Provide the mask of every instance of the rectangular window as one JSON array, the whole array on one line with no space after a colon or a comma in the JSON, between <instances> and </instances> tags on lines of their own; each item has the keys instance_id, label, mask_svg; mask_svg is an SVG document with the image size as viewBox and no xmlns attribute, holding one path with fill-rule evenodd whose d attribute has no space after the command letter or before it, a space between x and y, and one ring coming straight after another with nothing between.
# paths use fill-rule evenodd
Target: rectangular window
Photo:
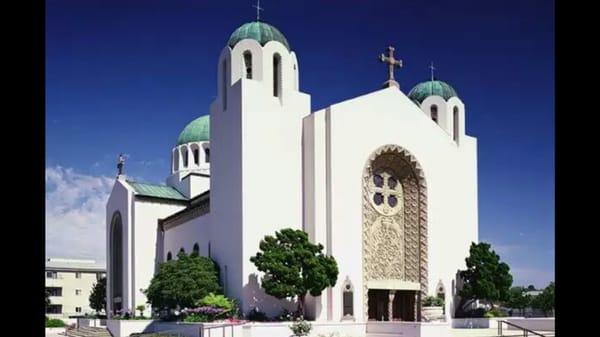
<instances>
[{"instance_id":1,"label":"rectangular window","mask_svg":"<svg viewBox=\"0 0 600 337\"><path fill-rule=\"evenodd\" d=\"M353 316L353 293L349 291L343 293L343 315L346 316Z\"/></svg>"},{"instance_id":2,"label":"rectangular window","mask_svg":"<svg viewBox=\"0 0 600 337\"><path fill-rule=\"evenodd\" d=\"M49 314L62 314L62 305L58 304L52 304L46 307L46 313Z\"/></svg>"},{"instance_id":3,"label":"rectangular window","mask_svg":"<svg viewBox=\"0 0 600 337\"><path fill-rule=\"evenodd\" d=\"M81 295L81 289L76 289L75 292L76 295Z\"/></svg>"},{"instance_id":4,"label":"rectangular window","mask_svg":"<svg viewBox=\"0 0 600 337\"><path fill-rule=\"evenodd\" d=\"M81 273L80 272L76 272L75 275L76 278L79 279L81 278Z\"/></svg>"},{"instance_id":5,"label":"rectangular window","mask_svg":"<svg viewBox=\"0 0 600 337\"><path fill-rule=\"evenodd\" d=\"M53 296L58 297L62 296L62 288L60 287L46 287L46 290L49 294L49 296Z\"/></svg>"},{"instance_id":6,"label":"rectangular window","mask_svg":"<svg viewBox=\"0 0 600 337\"><path fill-rule=\"evenodd\" d=\"M47 271L46 274L46 278L57 279L57 272L53 271Z\"/></svg>"},{"instance_id":7,"label":"rectangular window","mask_svg":"<svg viewBox=\"0 0 600 337\"><path fill-rule=\"evenodd\" d=\"M77 313L81 313L82 311L81 307L76 307L75 310Z\"/></svg>"}]
</instances>

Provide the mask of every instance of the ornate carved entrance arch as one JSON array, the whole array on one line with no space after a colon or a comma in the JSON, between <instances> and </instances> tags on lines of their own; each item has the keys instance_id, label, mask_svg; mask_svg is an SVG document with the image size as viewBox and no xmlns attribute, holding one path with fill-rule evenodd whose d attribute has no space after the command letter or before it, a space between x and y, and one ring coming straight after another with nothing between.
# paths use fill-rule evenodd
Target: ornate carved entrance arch
<instances>
[{"instance_id":1,"label":"ornate carved entrance arch","mask_svg":"<svg viewBox=\"0 0 600 337\"><path fill-rule=\"evenodd\" d=\"M368 308L369 284L392 281L397 284L419 284L414 290L421 293L417 300L427 293L427 210L426 184L423 171L415 157L402 147L395 145L385 145L373 152L367 161L362 175L363 197L363 243L362 247L363 265L363 310L365 317L369 317ZM415 311L417 320L421 321L420 301L417 301ZM390 289L391 299L396 291Z\"/></svg>"}]
</instances>

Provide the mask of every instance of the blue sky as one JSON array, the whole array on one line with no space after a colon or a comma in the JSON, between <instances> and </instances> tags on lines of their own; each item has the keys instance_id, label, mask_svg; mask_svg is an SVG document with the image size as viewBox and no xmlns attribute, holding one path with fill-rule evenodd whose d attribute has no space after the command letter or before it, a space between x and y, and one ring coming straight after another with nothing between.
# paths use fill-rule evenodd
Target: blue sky
<instances>
[{"instance_id":1,"label":"blue sky","mask_svg":"<svg viewBox=\"0 0 600 337\"><path fill-rule=\"evenodd\" d=\"M395 74L405 94L417 83L429 78L429 63L434 62L438 78L451 84L465 104L467 133L478 138L480 240L490 242L503 259L510 264L516 284L544 286L554 277L554 2L548 0L432 1L284 1L262 0L262 19L280 28L299 57L300 89L312 95L313 110L378 89L386 77L386 69L376 58L391 43L405 66ZM255 18L254 1L148 0L46 0L46 107L47 255L104 258L104 245L97 235L103 235L104 203L116 170L116 158L119 152L128 153L127 174L143 181L163 182L169 172L170 150L184 126L197 116L205 114L216 93L216 61L229 36L238 26ZM74 229L67 237L54 234L58 229Z\"/></svg>"}]
</instances>

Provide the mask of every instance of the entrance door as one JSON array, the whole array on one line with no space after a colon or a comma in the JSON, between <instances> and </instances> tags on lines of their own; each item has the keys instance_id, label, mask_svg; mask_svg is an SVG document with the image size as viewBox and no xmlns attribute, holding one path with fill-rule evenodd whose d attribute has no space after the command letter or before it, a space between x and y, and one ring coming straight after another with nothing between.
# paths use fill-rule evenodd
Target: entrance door
<instances>
[{"instance_id":1,"label":"entrance door","mask_svg":"<svg viewBox=\"0 0 600 337\"><path fill-rule=\"evenodd\" d=\"M406 290L399 290L395 292L393 304L393 314L394 320L409 321L416 321L415 309L416 295L416 291Z\"/></svg>"},{"instance_id":2,"label":"entrance door","mask_svg":"<svg viewBox=\"0 0 600 337\"><path fill-rule=\"evenodd\" d=\"M368 289L368 312L369 320L386 321L390 320L388 316L389 290L374 289Z\"/></svg>"}]
</instances>

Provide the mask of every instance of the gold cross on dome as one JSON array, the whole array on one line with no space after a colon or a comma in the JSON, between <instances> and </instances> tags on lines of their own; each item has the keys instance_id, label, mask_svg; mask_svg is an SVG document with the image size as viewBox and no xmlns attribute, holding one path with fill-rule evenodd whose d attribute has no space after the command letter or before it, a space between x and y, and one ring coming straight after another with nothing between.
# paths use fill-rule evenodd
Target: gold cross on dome
<instances>
[{"instance_id":1,"label":"gold cross on dome","mask_svg":"<svg viewBox=\"0 0 600 337\"><path fill-rule=\"evenodd\" d=\"M395 68L399 68L402 67L402 60L397 60L394 56L395 47L390 46L387 48L388 56L382 53L379 58L380 61L388 64L389 78L385 83L384 81L384 87L389 87L394 86L399 88L399 84L394 80L394 74Z\"/></svg>"}]
</instances>

